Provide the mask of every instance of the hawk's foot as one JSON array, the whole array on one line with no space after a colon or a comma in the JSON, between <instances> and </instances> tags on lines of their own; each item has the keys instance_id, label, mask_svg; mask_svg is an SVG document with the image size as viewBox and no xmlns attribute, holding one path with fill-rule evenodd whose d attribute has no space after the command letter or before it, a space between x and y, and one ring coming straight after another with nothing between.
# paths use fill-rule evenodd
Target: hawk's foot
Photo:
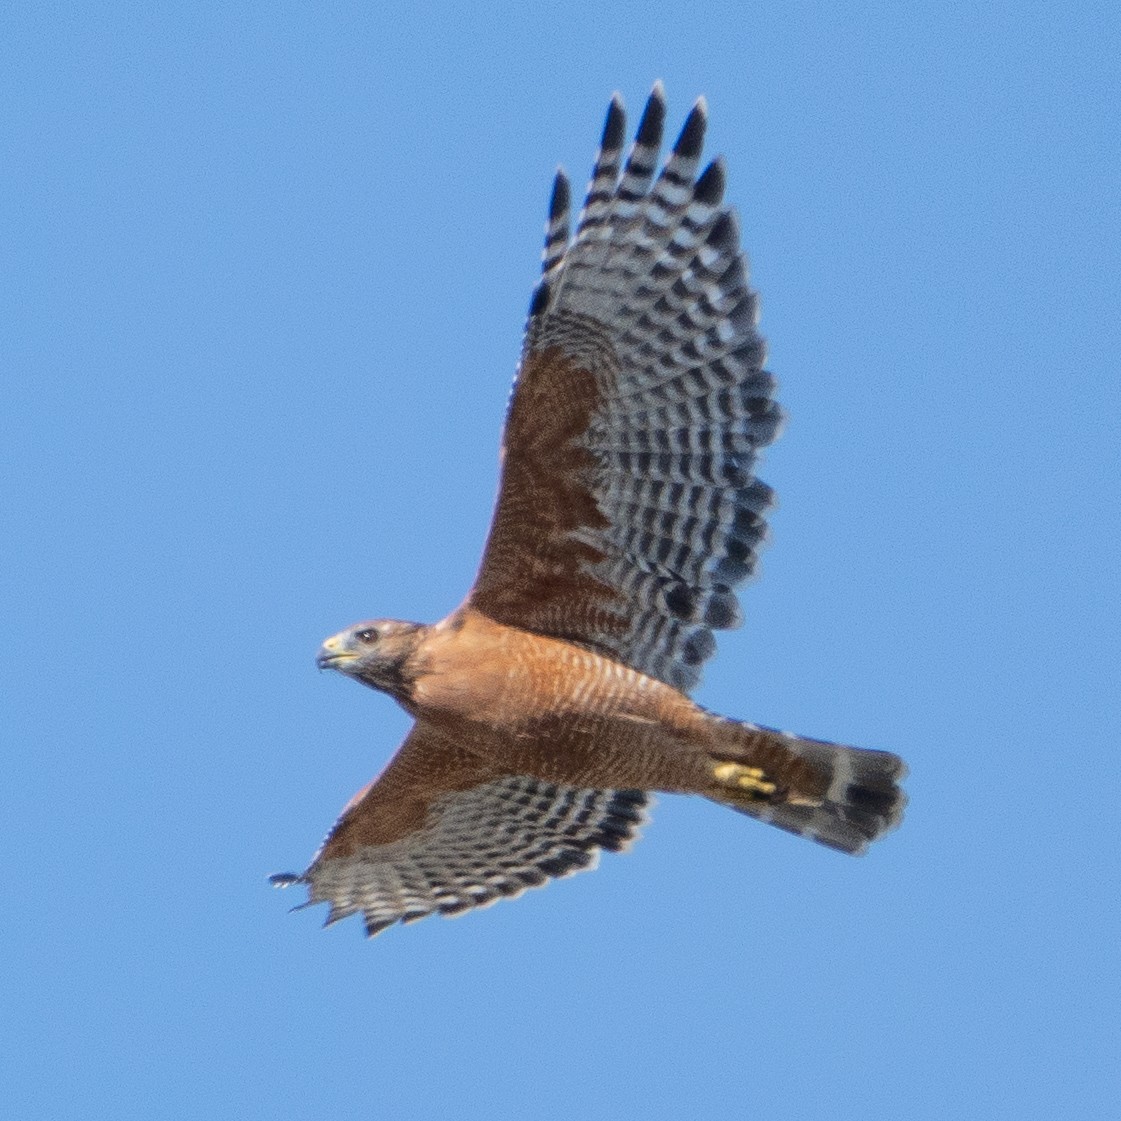
<instances>
[{"instance_id":1,"label":"hawk's foot","mask_svg":"<svg viewBox=\"0 0 1121 1121\"><path fill-rule=\"evenodd\" d=\"M767 781L763 769L732 762L722 762L713 767L712 773L717 782L736 791L745 793L751 797L766 799L774 795L777 788L775 783Z\"/></svg>"}]
</instances>

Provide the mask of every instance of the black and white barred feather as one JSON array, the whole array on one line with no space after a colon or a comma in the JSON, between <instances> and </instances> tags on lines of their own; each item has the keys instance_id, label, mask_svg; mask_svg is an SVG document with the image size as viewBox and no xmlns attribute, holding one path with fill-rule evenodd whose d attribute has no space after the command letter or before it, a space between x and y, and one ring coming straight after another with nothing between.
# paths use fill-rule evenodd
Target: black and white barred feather
<instances>
[{"instance_id":1,"label":"black and white barred feather","mask_svg":"<svg viewBox=\"0 0 1121 1121\"><path fill-rule=\"evenodd\" d=\"M757 301L748 281L735 213L723 203L725 164L717 158L697 176L706 121L705 100L694 105L665 164L656 175L665 115L664 91L658 82L649 96L630 154L622 161L625 119L619 95L613 98L575 238L570 241L568 180L558 171L553 190L543 256L543 276L531 304L526 353L558 345L595 376L600 401L581 443L596 464L589 486L607 526L587 528L584 541L604 557L589 573L627 599L628 622L599 643L633 667L687 691L699 681L701 664L716 650L712 632L742 622L735 587L754 571L766 533L765 513L774 500L770 488L753 476L758 452L777 437L782 420L772 376L764 370L765 344L756 330Z\"/></svg>"},{"instance_id":2,"label":"black and white barred feather","mask_svg":"<svg viewBox=\"0 0 1121 1121\"><path fill-rule=\"evenodd\" d=\"M600 849L623 852L635 840L644 821L648 796L641 790L598 790L561 786L521 776L509 776L436 800L423 826L398 842L364 847L347 858L314 863L305 876L275 876L273 883L307 882L310 892L306 906L325 901L330 904L326 925L360 912L371 937L399 921L408 923L437 912L448 917L518 895L549 880L596 868Z\"/></svg>"}]
</instances>

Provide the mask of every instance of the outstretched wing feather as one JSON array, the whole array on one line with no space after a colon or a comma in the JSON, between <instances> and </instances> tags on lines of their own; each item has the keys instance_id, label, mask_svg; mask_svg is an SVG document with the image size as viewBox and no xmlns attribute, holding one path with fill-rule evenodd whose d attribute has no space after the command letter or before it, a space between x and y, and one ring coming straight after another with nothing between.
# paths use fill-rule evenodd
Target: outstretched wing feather
<instances>
[{"instance_id":1,"label":"outstretched wing feather","mask_svg":"<svg viewBox=\"0 0 1121 1121\"><path fill-rule=\"evenodd\" d=\"M741 615L734 588L753 571L766 534L764 515L773 495L753 474L758 451L776 438L783 418L773 399L774 379L763 368L766 347L755 328L757 300L748 283L735 214L722 203L725 174L719 159L697 176L706 120L703 99L692 110L668 159L655 178L666 111L660 82L647 102L632 150L623 163L624 117L620 98L613 98L575 239L568 245L568 181L558 172L550 207L541 281L535 293L503 441L503 474L494 521L470 603L499 622L587 645L683 689L692 688L714 647L712 630L738 625Z\"/></svg>"},{"instance_id":2,"label":"outstretched wing feather","mask_svg":"<svg viewBox=\"0 0 1121 1121\"><path fill-rule=\"evenodd\" d=\"M436 912L449 916L511 897L556 878L595 867L599 850L622 851L638 836L648 795L638 790L583 789L485 770L477 748L466 754L424 722L417 723L382 776L352 799L304 874L273 877L280 887L300 882L308 887L308 904L328 903L327 924L360 912L370 936L399 921L410 922Z\"/></svg>"}]
</instances>

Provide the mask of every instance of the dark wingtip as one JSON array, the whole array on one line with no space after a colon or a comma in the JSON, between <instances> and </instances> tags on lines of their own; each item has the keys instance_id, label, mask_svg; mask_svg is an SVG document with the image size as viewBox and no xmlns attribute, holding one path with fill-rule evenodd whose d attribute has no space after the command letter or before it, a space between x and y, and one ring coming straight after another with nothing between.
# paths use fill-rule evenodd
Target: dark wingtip
<instances>
[{"instance_id":1,"label":"dark wingtip","mask_svg":"<svg viewBox=\"0 0 1121 1121\"><path fill-rule=\"evenodd\" d=\"M733 211L725 211L717 220L712 227L706 239L707 243L720 250L731 253L738 252L740 237L738 221Z\"/></svg>"},{"instance_id":2,"label":"dark wingtip","mask_svg":"<svg viewBox=\"0 0 1121 1121\"><path fill-rule=\"evenodd\" d=\"M694 198L704 204L714 206L719 205L723 198L725 188L726 172L725 164L722 157L717 157L705 169L697 181L694 188Z\"/></svg>"},{"instance_id":3,"label":"dark wingtip","mask_svg":"<svg viewBox=\"0 0 1121 1121\"><path fill-rule=\"evenodd\" d=\"M621 95L617 92L612 95L607 112L600 146L604 150L613 150L621 148L623 144L625 131L625 114L623 101Z\"/></svg>"},{"instance_id":4,"label":"dark wingtip","mask_svg":"<svg viewBox=\"0 0 1121 1121\"><path fill-rule=\"evenodd\" d=\"M686 158L697 158L702 150L707 120L707 104L702 96L694 105L685 121L680 134L674 146L674 152Z\"/></svg>"},{"instance_id":5,"label":"dark wingtip","mask_svg":"<svg viewBox=\"0 0 1121 1121\"><path fill-rule=\"evenodd\" d=\"M542 281L535 289L531 298L528 314L530 318L540 315L547 309L550 295L550 287L548 281Z\"/></svg>"},{"instance_id":6,"label":"dark wingtip","mask_svg":"<svg viewBox=\"0 0 1121 1121\"><path fill-rule=\"evenodd\" d=\"M552 222L568 214L571 202L569 181L563 169L558 167L555 175L549 207L549 217Z\"/></svg>"},{"instance_id":7,"label":"dark wingtip","mask_svg":"<svg viewBox=\"0 0 1121 1121\"><path fill-rule=\"evenodd\" d=\"M327 928L339 922L348 916L351 912L342 910L333 903L331 903L327 914L322 924L322 928Z\"/></svg>"},{"instance_id":8,"label":"dark wingtip","mask_svg":"<svg viewBox=\"0 0 1121 1121\"><path fill-rule=\"evenodd\" d=\"M655 85L645 105L636 136L636 143L643 147L656 148L660 147L666 113L666 103L663 88L660 79Z\"/></svg>"},{"instance_id":9,"label":"dark wingtip","mask_svg":"<svg viewBox=\"0 0 1121 1121\"><path fill-rule=\"evenodd\" d=\"M701 627L691 634L682 647L682 659L687 666L699 666L710 658L715 651L716 643L711 631L705 627Z\"/></svg>"},{"instance_id":10,"label":"dark wingtip","mask_svg":"<svg viewBox=\"0 0 1121 1121\"><path fill-rule=\"evenodd\" d=\"M304 878L302 875L289 872L272 874L268 878L269 883L276 888L285 888L303 882Z\"/></svg>"}]
</instances>

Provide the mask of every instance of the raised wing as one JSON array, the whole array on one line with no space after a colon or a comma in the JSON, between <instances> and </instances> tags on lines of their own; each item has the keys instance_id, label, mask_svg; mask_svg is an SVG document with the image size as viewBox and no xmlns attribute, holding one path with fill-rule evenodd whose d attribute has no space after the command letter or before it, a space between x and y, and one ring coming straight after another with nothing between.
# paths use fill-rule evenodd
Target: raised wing
<instances>
[{"instance_id":1,"label":"raised wing","mask_svg":"<svg viewBox=\"0 0 1121 1121\"><path fill-rule=\"evenodd\" d=\"M276 885L307 884L308 904L329 903L328 924L361 911L371 937L397 921L411 922L435 912L450 916L519 895L552 879L595 867L600 849L622 851L638 836L648 795L638 790L598 790L560 786L525 777L488 775L422 720L413 729L383 774L349 803L305 873L272 876Z\"/></svg>"},{"instance_id":2,"label":"raised wing","mask_svg":"<svg viewBox=\"0 0 1121 1121\"><path fill-rule=\"evenodd\" d=\"M524 349L504 434L502 481L490 536L469 602L501 623L590 646L681 689L691 689L715 647L712 630L737 626L742 619L734 589L754 569L773 492L752 474L758 451L776 437L781 422L771 375L762 369L765 347L756 330L756 297L749 288L735 215L723 204L724 166L718 159L696 177L707 115L703 99L694 106L665 165L655 179L665 113L661 83L651 93L625 166L621 166L625 114L617 95L609 107L602 142L575 238L569 242L569 187L558 171L551 202L542 279L532 299Z\"/></svg>"}]
</instances>

